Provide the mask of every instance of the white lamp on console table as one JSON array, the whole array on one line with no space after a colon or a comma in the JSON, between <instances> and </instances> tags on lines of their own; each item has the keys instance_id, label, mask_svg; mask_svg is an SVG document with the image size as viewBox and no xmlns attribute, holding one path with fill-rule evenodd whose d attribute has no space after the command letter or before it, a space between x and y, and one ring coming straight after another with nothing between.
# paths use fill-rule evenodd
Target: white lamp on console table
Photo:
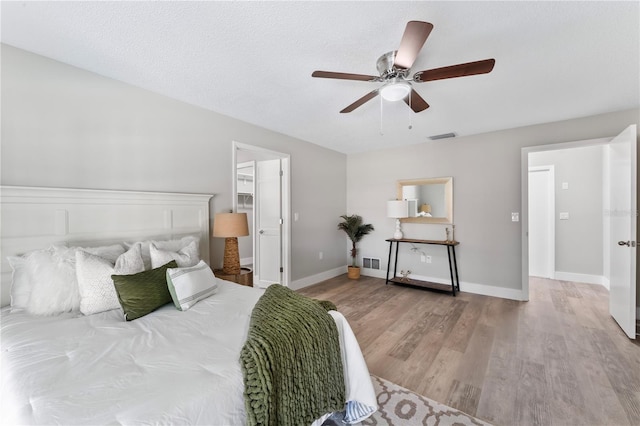
<instances>
[{"instance_id":1,"label":"white lamp on console table","mask_svg":"<svg viewBox=\"0 0 640 426\"><path fill-rule=\"evenodd\" d=\"M403 239L403 234L401 228L401 224L400 219L409 217L409 204L407 200L394 200L387 202L387 217L396 219L396 227L395 232L393 236L394 239Z\"/></svg>"}]
</instances>

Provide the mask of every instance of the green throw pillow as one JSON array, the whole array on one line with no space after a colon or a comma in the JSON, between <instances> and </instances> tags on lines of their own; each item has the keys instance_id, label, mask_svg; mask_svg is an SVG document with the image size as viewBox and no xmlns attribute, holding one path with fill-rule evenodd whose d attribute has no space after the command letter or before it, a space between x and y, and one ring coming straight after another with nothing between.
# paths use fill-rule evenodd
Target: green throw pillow
<instances>
[{"instance_id":1,"label":"green throw pillow","mask_svg":"<svg viewBox=\"0 0 640 426\"><path fill-rule=\"evenodd\" d=\"M111 275L113 280L120 304L124 312L125 320L130 321L139 318L152 312L165 304L172 302L172 298L168 289L166 278L166 270L169 268L177 268L177 264L174 260L160 267L146 271L131 275Z\"/></svg>"}]
</instances>

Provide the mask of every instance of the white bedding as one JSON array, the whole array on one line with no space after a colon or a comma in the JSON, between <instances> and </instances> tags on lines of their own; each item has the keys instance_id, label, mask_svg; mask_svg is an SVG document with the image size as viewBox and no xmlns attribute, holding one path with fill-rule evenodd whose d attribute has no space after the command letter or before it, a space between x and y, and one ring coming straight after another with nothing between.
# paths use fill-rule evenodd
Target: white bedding
<instances>
[{"instance_id":1,"label":"white bedding","mask_svg":"<svg viewBox=\"0 0 640 426\"><path fill-rule=\"evenodd\" d=\"M135 321L125 322L119 309L89 316L67 314L56 317L34 317L18 312L10 313L7 308L2 309L0 424L142 424L243 425L245 421L242 374L239 362L239 354L246 338L251 310L263 291L219 280L219 291L186 311L179 311L171 304ZM370 379L365 364L347 369L350 383L364 383L362 403L371 401ZM346 349L348 353L355 350L355 360L362 358L357 343Z\"/></svg>"}]
</instances>

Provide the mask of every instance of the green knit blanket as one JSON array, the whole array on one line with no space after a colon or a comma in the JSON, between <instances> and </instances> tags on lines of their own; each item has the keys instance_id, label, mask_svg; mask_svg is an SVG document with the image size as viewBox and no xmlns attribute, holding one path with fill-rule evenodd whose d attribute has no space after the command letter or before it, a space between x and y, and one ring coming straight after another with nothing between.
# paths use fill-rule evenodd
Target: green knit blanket
<instances>
[{"instance_id":1,"label":"green knit blanket","mask_svg":"<svg viewBox=\"0 0 640 426\"><path fill-rule=\"evenodd\" d=\"M252 312L247 340L242 350L240 359L244 378L245 389L244 394L248 425L265 425L292 426L309 425L316 419L326 413L343 410L345 405L345 389L338 333L334 320L326 311L337 309L333 303L311 299L280 285L271 285L260 298Z\"/></svg>"}]
</instances>

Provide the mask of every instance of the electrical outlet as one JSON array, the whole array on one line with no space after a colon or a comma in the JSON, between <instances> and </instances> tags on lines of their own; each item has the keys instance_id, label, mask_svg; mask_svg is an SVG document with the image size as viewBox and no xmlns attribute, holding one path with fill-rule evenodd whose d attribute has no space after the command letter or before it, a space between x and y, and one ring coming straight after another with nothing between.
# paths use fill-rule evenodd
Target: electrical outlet
<instances>
[{"instance_id":1,"label":"electrical outlet","mask_svg":"<svg viewBox=\"0 0 640 426\"><path fill-rule=\"evenodd\" d=\"M512 212L511 214L511 218L512 222L519 222L519 213L517 212Z\"/></svg>"},{"instance_id":2,"label":"electrical outlet","mask_svg":"<svg viewBox=\"0 0 640 426\"><path fill-rule=\"evenodd\" d=\"M426 263L430 263L428 264L432 263L432 259L431 256L426 256Z\"/></svg>"},{"instance_id":3,"label":"electrical outlet","mask_svg":"<svg viewBox=\"0 0 640 426\"><path fill-rule=\"evenodd\" d=\"M323 253L321 250L319 253L319 260L322 260L323 258Z\"/></svg>"}]
</instances>

